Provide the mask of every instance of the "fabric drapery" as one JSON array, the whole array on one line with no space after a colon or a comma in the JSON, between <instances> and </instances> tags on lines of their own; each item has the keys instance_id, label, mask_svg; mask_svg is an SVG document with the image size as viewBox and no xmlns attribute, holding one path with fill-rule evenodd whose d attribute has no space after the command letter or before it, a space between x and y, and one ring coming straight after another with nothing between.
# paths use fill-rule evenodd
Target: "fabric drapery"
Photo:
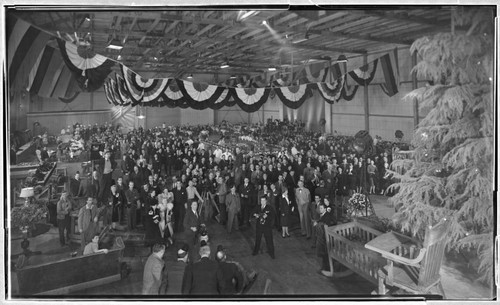
<instances>
[{"instance_id":1,"label":"fabric drapery","mask_svg":"<svg viewBox=\"0 0 500 305\"><path fill-rule=\"evenodd\" d=\"M376 59L371 62L358 68L353 70L348 73L351 78L357 83L361 86L366 86L370 84L370 83L373 79L375 75L376 69L377 69L378 59Z\"/></svg>"},{"instance_id":2,"label":"fabric drapery","mask_svg":"<svg viewBox=\"0 0 500 305\"><path fill-rule=\"evenodd\" d=\"M304 102L311 94L311 89L309 84L302 84L304 85L278 88L274 88L274 90L280 99L286 106L290 108L295 109L299 108Z\"/></svg>"},{"instance_id":3,"label":"fabric drapery","mask_svg":"<svg viewBox=\"0 0 500 305\"><path fill-rule=\"evenodd\" d=\"M331 83L317 83L317 85L318 91L325 101L330 104L336 103L341 99L342 95L342 90L344 86L345 76L343 76Z\"/></svg>"},{"instance_id":4,"label":"fabric drapery","mask_svg":"<svg viewBox=\"0 0 500 305\"><path fill-rule=\"evenodd\" d=\"M82 90L92 92L102 87L107 76L111 73L111 69L115 64L115 62L104 56L94 53L91 49L81 45L79 46L61 39L56 38L63 59L67 66L72 72L79 85Z\"/></svg>"}]
</instances>

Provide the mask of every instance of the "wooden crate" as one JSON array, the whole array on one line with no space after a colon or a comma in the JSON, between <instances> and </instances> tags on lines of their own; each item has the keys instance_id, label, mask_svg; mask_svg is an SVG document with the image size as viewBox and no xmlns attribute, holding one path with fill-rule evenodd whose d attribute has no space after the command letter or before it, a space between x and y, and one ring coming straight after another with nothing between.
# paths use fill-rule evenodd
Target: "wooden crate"
<instances>
[{"instance_id":1,"label":"wooden crate","mask_svg":"<svg viewBox=\"0 0 500 305\"><path fill-rule=\"evenodd\" d=\"M379 254L364 247L364 244L382 234L382 232L376 230L354 220L355 221L330 227L325 226L327 249L330 260L330 266L332 271L334 270L332 259L336 261L370 281L377 284L378 280L378 269L386 264L386 260ZM359 240L351 240L356 236Z\"/></svg>"}]
</instances>

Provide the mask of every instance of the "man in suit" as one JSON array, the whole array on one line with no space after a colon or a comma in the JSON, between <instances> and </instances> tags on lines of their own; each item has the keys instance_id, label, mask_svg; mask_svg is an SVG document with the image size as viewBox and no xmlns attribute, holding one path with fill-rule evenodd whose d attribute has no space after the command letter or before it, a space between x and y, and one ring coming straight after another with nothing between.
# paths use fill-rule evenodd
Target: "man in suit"
<instances>
[{"instance_id":1,"label":"man in suit","mask_svg":"<svg viewBox=\"0 0 500 305\"><path fill-rule=\"evenodd\" d=\"M102 201L106 199L108 197L112 183L112 174L114 170L116 167L116 161L112 158L111 157L111 152L107 150L104 154L104 158L100 161L102 170L102 176L100 193L99 197Z\"/></svg>"},{"instance_id":2,"label":"man in suit","mask_svg":"<svg viewBox=\"0 0 500 305\"><path fill-rule=\"evenodd\" d=\"M313 222L313 228L315 231L313 244L316 249L316 255L322 259L321 273L326 276L331 276L328 254L326 247L325 233L324 229L324 225L331 226L336 225L336 222L332 214L327 212L326 206L322 202L318 206L320 215L318 220Z\"/></svg>"},{"instance_id":3,"label":"man in suit","mask_svg":"<svg viewBox=\"0 0 500 305\"><path fill-rule=\"evenodd\" d=\"M199 214L198 213L198 202L192 198L188 203L190 207L186 212L183 222L184 229L186 242L191 245L195 243L197 234L202 222Z\"/></svg>"},{"instance_id":4,"label":"man in suit","mask_svg":"<svg viewBox=\"0 0 500 305\"><path fill-rule=\"evenodd\" d=\"M311 199L310 193L308 189L304 187L304 182L299 180L298 187L295 191L295 201L296 199L299 215L301 228L302 236L307 236L307 240L311 238L311 222L309 210L309 206Z\"/></svg>"},{"instance_id":5,"label":"man in suit","mask_svg":"<svg viewBox=\"0 0 500 305\"><path fill-rule=\"evenodd\" d=\"M216 256L215 258L218 263L221 270L224 283L224 288L221 292L221 294L226 295L234 295L243 289L244 280L243 275L236 264L228 262L227 261L225 250L220 244L217 248Z\"/></svg>"},{"instance_id":6,"label":"man in suit","mask_svg":"<svg viewBox=\"0 0 500 305\"><path fill-rule=\"evenodd\" d=\"M183 276L184 278L185 269L189 261L189 247L187 244L183 244L177 252L177 260L174 262L165 262L166 267L162 283L160 289L160 294L173 295L182 295Z\"/></svg>"},{"instance_id":7,"label":"man in suit","mask_svg":"<svg viewBox=\"0 0 500 305\"><path fill-rule=\"evenodd\" d=\"M248 177L244 177L244 182L241 186L240 192L241 202L241 213L242 219L241 224L247 226L249 226L249 219L251 206L250 201L250 199L253 188Z\"/></svg>"},{"instance_id":8,"label":"man in suit","mask_svg":"<svg viewBox=\"0 0 500 305\"><path fill-rule=\"evenodd\" d=\"M164 273L165 262L163 260L163 256L165 252L165 245L157 243L153 247L153 252L148 258L145 265L143 275L143 281L142 294L147 295L158 295L160 291L160 286L162 282L162 278Z\"/></svg>"},{"instance_id":9,"label":"man in suit","mask_svg":"<svg viewBox=\"0 0 500 305\"><path fill-rule=\"evenodd\" d=\"M71 178L70 181L70 187L69 187L72 197L80 197L84 196L84 193L83 184L80 178L80 173L78 170L75 174L74 178Z\"/></svg>"},{"instance_id":10,"label":"man in suit","mask_svg":"<svg viewBox=\"0 0 500 305\"><path fill-rule=\"evenodd\" d=\"M237 213L238 214L241 210L241 203L239 195L236 192L236 185L232 185L230 191L230 192L226 197L226 208L228 217L227 218L227 229L228 233L231 233L233 226L233 222L234 224L235 230L239 230Z\"/></svg>"},{"instance_id":11,"label":"man in suit","mask_svg":"<svg viewBox=\"0 0 500 305\"><path fill-rule=\"evenodd\" d=\"M172 191L174 198L173 197L174 209L173 207L174 225L175 225L174 230L176 232L183 232L184 230L183 226L184 218L187 208L187 191L182 185L181 181L177 180L175 181L176 187Z\"/></svg>"},{"instance_id":12,"label":"man in suit","mask_svg":"<svg viewBox=\"0 0 500 305\"><path fill-rule=\"evenodd\" d=\"M256 240L254 249L252 255L257 255L260 249L260 245L263 234L264 236L268 253L273 260L275 257L272 230L274 225L275 213L274 209L269 205L267 203L267 199L264 195L260 199L260 203L254 211L253 215L256 219Z\"/></svg>"},{"instance_id":13,"label":"man in suit","mask_svg":"<svg viewBox=\"0 0 500 305\"><path fill-rule=\"evenodd\" d=\"M211 252L210 247L208 245L200 247L199 253L201 257L200 261L186 267L184 275L182 291L183 295L202 295L211 296L220 294L221 292L225 290L223 275L218 263L209 259Z\"/></svg>"},{"instance_id":14,"label":"man in suit","mask_svg":"<svg viewBox=\"0 0 500 305\"><path fill-rule=\"evenodd\" d=\"M217 187L216 194L218 197L218 203L220 214L220 221L223 225L225 224L227 219L226 210L226 197L228 192L227 189L226 184L222 176L219 176L217 179L218 186Z\"/></svg>"}]
</instances>

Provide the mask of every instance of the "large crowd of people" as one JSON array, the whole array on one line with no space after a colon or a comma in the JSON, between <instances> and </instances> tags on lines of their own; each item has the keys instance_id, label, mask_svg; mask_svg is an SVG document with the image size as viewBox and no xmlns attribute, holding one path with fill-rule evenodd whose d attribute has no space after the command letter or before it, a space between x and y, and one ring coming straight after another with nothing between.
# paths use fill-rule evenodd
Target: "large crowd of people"
<instances>
[{"instance_id":1,"label":"large crowd of people","mask_svg":"<svg viewBox=\"0 0 500 305\"><path fill-rule=\"evenodd\" d=\"M292 222L292 215L298 213L301 233L306 240L312 239L311 245L323 260L322 269L327 272L324 241L320 237L322 224L333 225L342 219L343 208L350 194L357 192L384 194L391 180L386 172L391 162L392 142L376 141L373 152L369 155L357 153L351 146L352 137L336 135L326 137L320 134L305 131L299 122L268 121L267 125L238 129L237 135L270 144L267 149L260 149L266 146L241 146L233 140L231 126L187 126L181 127L165 126L149 129L139 128L126 132L110 125L87 127L75 124L73 134L83 139L85 148L90 150L93 143L102 143L103 148L95 162L85 187L78 172L70 180L69 192L75 197L87 196L87 204L80 209L78 227L82 235L82 250L91 242L97 229L96 223L98 218L115 230L144 230L146 243L156 257L174 243L192 248L189 252L191 261L208 265L198 270L195 263L188 266L181 289L183 293L192 294L217 291L221 293L234 290L224 286L221 273L227 272L204 260L207 256L206 245L199 246L200 237L206 235L207 224L217 222L224 225L229 235L255 221L256 237L254 255L258 254L261 238L264 237L269 257L275 258L272 230L277 230L283 239L290 237L288 229ZM144 276L145 293L158 293L162 275L155 268L164 267L152 257ZM193 288L200 282L196 277L209 271L216 286ZM61 244L64 244L64 230L61 234ZM184 249L178 258L184 261ZM67 216L61 211L61 219ZM191 251L199 247L198 253ZM67 206L61 203L62 210Z\"/></svg>"}]
</instances>

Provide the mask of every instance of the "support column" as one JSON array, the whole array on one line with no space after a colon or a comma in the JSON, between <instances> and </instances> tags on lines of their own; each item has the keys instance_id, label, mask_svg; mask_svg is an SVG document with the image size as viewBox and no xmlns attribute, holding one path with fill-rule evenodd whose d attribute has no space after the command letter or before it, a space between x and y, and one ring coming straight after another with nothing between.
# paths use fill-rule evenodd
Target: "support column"
<instances>
[{"instance_id":1,"label":"support column","mask_svg":"<svg viewBox=\"0 0 500 305\"><path fill-rule=\"evenodd\" d=\"M419 123L419 105L418 101L415 97L413 100L413 115L414 127L416 127ZM414 90L418 88L418 81L416 71L413 71L412 76L412 90ZM412 53L412 67L416 66L417 62L417 52Z\"/></svg>"},{"instance_id":2,"label":"support column","mask_svg":"<svg viewBox=\"0 0 500 305\"><path fill-rule=\"evenodd\" d=\"M332 133L332 119L331 121L332 113L331 115L332 109L332 105L324 101L325 105L325 111L324 109L325 117L325 122L326 120L325 129L325 133Z\"/></svg>"},{"instance_id":3,"label":"support column","mask_svg":"<svg viewBox=\"0 0 500 305\"><path fill-rule=\"evenodd\" d=\"M365 126L365 130L370 131L369 124L369 104L368 89L368 85L365 85L364 88L364 112ZM367 63L367 57L366 53L363 57L363 65L366 65Z\"/></svg>"},{"instance_id":4,"label":"support column","mask_svg":"<svg viewBox=\"0 0 500 305\"><path fill-rule=\"evenodd\" d=\"M94 110L94 93L92 92L90 92L90 110Z\"/></svg>"}]
</instances>

